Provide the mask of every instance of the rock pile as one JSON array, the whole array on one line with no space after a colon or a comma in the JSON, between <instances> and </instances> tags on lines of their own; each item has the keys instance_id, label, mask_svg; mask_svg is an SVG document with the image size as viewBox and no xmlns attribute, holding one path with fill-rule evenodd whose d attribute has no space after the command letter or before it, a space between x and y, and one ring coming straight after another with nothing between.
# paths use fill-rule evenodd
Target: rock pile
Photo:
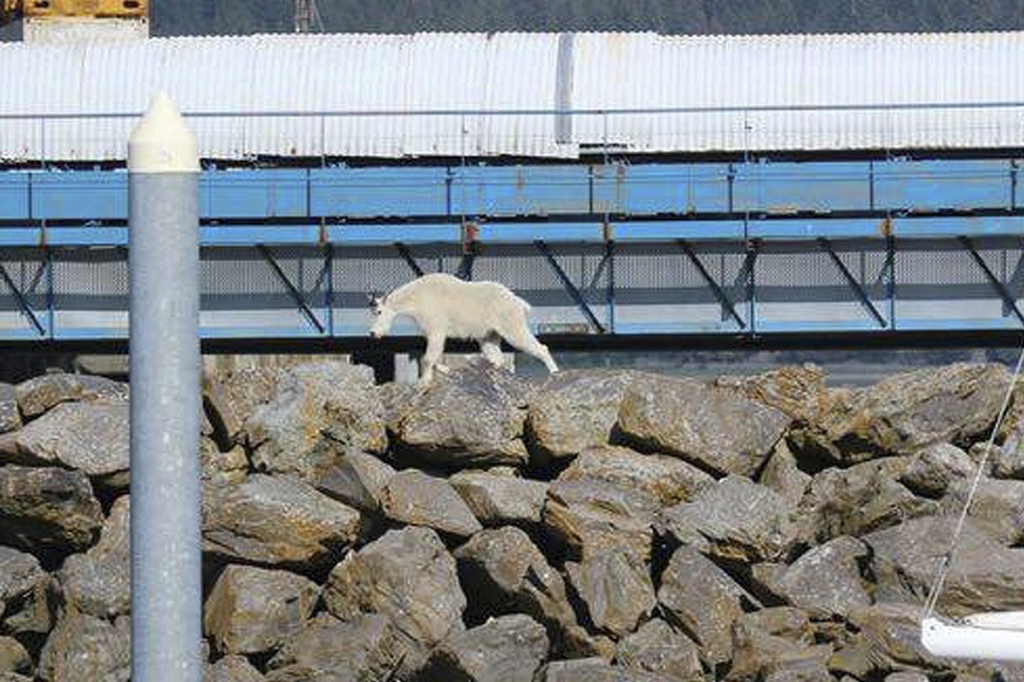
<instances>
[{"instance_id":1,"label":"rock pile","mask_svg":"<svg viewBox=\"0 0 1024 682\"><path fill-rule=\"evenodd\" d=\"M821 370L806 365L708 382L631 372L573 371L535 384L477 362L452 371L425 388L375 384L368 368L317 361L292 368L262 367L219 372L205 377L202 443L205 632L209 682L389 681L570 682L694 681L764 682L1024 680L1024 668L937 660L920 647L917 628L924 597L1011 377L1002 365L961 364L898 375L863 390L830 389ZM122 383L73 375L45 375L14 386L0 385L0 682L112 682L130 679L128 390ZM993 451L938 608L947 615L1024 606L1024 394L1019 390Z\"/></svg>"}]
</instances>

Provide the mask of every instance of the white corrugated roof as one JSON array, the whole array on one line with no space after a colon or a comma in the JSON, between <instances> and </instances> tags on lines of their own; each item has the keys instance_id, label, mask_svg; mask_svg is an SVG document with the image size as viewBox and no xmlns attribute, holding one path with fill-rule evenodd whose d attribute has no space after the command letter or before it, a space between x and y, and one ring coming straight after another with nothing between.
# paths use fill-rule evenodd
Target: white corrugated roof
<instances>
[{"instance_id":1,"label":"white corrugated roof","mask_svg":"<svg viewBox=\"0 0 1024 682\"><path fill-rule=\"evenodd\" d=\"M576 156L580 146L614 145L641 152L1024 147L1024 32L993 33L736 36L662 36L650 33L345 34L159 38L127 43L85 43L63 46L0 43L0 115L120 112L137 116L157 89L167 90L183 112L220 112L245 115L190 119L204 157L237 159L256 155L382 157L450 155ZM0 159L122 160L133 119L0 119ZM327 116L259 117L258 113L281 112L338 112ZM488 115L479 113L511 110L543 113ZM422 115L426 111L466 111L455 115ZM616 110L610 114L567 113ZM650 110L683 109L670 114Z\"/></svg>"}]
</instances>

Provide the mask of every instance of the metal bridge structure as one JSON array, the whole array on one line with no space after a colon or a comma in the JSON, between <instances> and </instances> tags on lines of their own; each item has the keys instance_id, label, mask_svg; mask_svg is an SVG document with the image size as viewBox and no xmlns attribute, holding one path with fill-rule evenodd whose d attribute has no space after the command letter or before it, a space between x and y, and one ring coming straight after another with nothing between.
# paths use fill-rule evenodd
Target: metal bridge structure
<instances>
[{"instance_id":1,"label":"metal bridge structure","mask_svg":"<svg viewBox=\"0 0 1024 682\"><path fill-rule=\"evenodd\" d=\"M572 159L484 158L463 154L375 162L314 155L205 164L201 179L201 337L206 348L366 348L367 292L387 291L425 272L445 271L467 279L501 281L532 303L535 328L550 344L583 347L655 345L716 346L942 343L966 339L999 341L1018 336L1024 325L1024 175L1019 149L785 153L637 154L611 144L595 144ZM61 163L40 160L0 166L0 345L126 348L128 325L128 175L121 163ZM0 116L0 123L39 126L35 142L45 149L48 130L74 125L103 135L122 128L127 114ZM332 119L357 116L342 112L263 112L261 118L304 118L323 129ZM739 135L750 132L765 111L735 109ZM456 120L465 135L465 117L483 113L444 111L418 114ZM398 325L394 347L415 344L413 327ZM975 105L997 107L1024 121L1024 102ZM223 114L186 112L193 125ZM566 111L530 111L521 115L566 117ZM597 118L637 112L577 112ZM645 114L698 114L682 109Z\"/></svg>"}]
</instances>

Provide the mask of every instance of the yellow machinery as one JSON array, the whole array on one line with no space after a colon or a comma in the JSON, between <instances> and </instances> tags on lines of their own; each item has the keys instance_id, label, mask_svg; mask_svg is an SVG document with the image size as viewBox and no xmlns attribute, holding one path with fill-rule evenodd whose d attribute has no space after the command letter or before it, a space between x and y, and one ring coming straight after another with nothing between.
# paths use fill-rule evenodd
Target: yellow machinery
<instances>
[{"instance_id":1,"label":"yellow machinery","mask_svg":"<svg viewBox=\"0 0 1024 682\"><path fill-rule=\"evenodd\" d=\"M140 18L147 17L149 0L0 0L0 23L23 17L27 19L46 18L72 19L77 18L89 19L94 18Z\"/></svg>"}]
</instances>

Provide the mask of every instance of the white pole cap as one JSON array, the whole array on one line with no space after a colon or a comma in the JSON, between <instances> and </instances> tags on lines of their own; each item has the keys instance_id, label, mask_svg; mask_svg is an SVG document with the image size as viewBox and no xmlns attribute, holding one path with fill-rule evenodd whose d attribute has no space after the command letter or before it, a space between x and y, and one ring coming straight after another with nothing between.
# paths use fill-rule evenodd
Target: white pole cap
<instances>
[{"instance_id":1,"label":"white pole cap","mask_svg":"<svg viewBox=\"0 0 1024 682\"><path fill-rule=\"evenodd\" d=\"M147 111L134 129L129 139L128 158L128 171L142 173L178 173L199 172L198 149L195 135L190 131L175 104L162 90L154 96Z\"/></svg>"}]
</instances>

